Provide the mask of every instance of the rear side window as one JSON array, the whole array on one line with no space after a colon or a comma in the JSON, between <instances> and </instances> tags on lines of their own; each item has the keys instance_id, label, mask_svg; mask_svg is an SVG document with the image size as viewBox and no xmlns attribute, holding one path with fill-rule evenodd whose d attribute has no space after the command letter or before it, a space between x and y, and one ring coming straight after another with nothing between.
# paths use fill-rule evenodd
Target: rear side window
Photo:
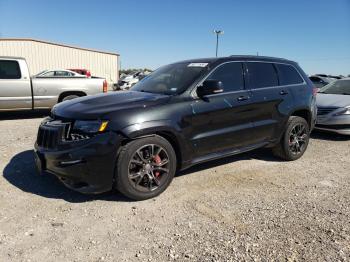
<instances>
[{"instance_id":1,"label":"rear side window","mask_svg":"<svg viewBox=\"0 0 350 262\"><path fill-rule=\"evenodd\" d=\"M250 62L246 62L247 66L249 75L249 80L250 86L252 89L268 87L278 86L278 80L276 71L272 63Z\"/></svg>"},{"instance_id":2,"label":"rear side window","mask_svg":"<svg viewBox=\"0 0 350 262\"><path fill-rule=\"evenodd\" d=\"M1 62L0 60L0 79L19 79L21 78L21 74L19 65L17 61L6 60L2 60Z\"/></svg>"},{"instance_id":3,"label":"rear side window","mask_svg":"<svg viewBox=\"0 0 350 262\"><path fill-rule=\"evenodd\" d=\"M289 65L281 64L275 64L276 67L278 72L279 77L280 85L287 85L298 84L303 83L303 80L300 75L293 66Z\"/></svg>"},{"instance_id":4,"label":"rear side window","mask_svg":"<svg viewBox=\"0 0 350 262\"><path fill-rule=\"evenodd\" d=\"M228 92L241 90L244 89L244 81L242 68L242 64L238 62L234 62L230 63L227 63L220 66L206 79L211 80L217 80L223 82L224 92Z\"/></svg>"},{"instance_id":5,"label":"rear side window","mask_svg":"<svg viewBox=\"0 0 350 262\"><path fill-rule=\"evenodd\" d=\"M73 74L69 72L63 71L55 71L55 76L60 77L66 77L73 76Z\"/></svg>"}]
</instances>

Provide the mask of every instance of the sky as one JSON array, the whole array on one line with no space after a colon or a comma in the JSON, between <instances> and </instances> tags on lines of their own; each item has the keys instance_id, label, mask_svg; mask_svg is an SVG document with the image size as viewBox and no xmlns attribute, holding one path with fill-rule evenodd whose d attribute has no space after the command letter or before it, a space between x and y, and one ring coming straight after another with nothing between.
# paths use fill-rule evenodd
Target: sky
<instances>
[{"instance_id":1,"label":"sky","mask_svg":"<svg viewBox=\"0 0 350 262\"><path fill-rule=\"evenodd\" d=\"M94 0L74 1L62 0L58 1L40 0L0 0L0 38L31 38L119 53L121 57L121 65L122 69L133 68L149 68L154 69L162 65L186 59L209 57L215 56L216 37L213 32L214 29L224 30L224 35L220 36L219 47L219 56L227 56L237 54L260 55L281 57L297 61L308 74L321 73L350 75L350 0L210 0L152 0L144 1Z\"/></svg>"}]
</instances>

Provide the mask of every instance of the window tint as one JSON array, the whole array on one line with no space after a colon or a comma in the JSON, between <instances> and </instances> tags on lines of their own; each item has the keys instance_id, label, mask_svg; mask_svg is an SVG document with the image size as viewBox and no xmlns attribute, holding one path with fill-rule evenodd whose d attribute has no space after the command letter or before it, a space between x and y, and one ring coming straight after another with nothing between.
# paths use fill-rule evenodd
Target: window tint
<instances>
[{"instance_id":1,"label":"window tint","mask_svg":"<svg viewBox=\"0 0 350 262\"><path fill-rule=\"evenodd\" d=\"M244 82L242 68L242 64L237 62L233 62L231 63L227 63L222 65L215 70L207 79L210 80L218 80L222 82L223 83L224 91L225 92L235 91L244 89Z\"/></svg>"},{"instance_id":2,"label":"window tint","mask_svg":"<svg viewBox=\"0 0 350 262\"><path fill-rule=\"evenodd\" d=\"M279 64L275 64L276 67L278 72L279 77L279 81L280 85L286 85L299 84L303 82L303 80L299 74L293 66L289 65Z\"/></svg>"},{"instance_id":3,"label":"window tint","mask_svg":"<svg viewBox=\"0 0 350 262\"><path fill-rule=\"evenodd\" d=\"M19 65L17 61L3 60L4 61L0 61L0 79L19 79L21 78L21 74Z\"/></svg>"},{"instance_id":4,"label":"window tint","mask_svg":"<svg viewBox=\"0 0 350 262\"><path fill-rule=\"evenodd\" d=\"M272 63L251 62L247 62L248 71L249 75L249 79L251 88L260 88L267 87L278 86L278 80L276 72L274 67Z\"/></svg>"}]
</instances>

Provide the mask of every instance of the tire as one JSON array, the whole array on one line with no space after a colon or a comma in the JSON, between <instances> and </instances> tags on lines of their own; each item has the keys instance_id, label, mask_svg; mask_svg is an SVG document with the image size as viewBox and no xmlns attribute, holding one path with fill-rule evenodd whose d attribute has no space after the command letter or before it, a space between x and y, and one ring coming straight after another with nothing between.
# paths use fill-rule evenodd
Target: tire
<instances>
[{"instance_id":1,"label":"tire","mask_svg":"<svg viewBox=\"0 0 350 262\"><path fill-rule=\"evenodd\" d=\"M75 95L68 95L64 97L63 97L61 101L61 102L71 100L79 97L81 96Z\"/></svg>"},{"instance_id":2,"label":"tire","mask_svg":"<svg viewBox=\"0 0 350 262\"><path fill-rule=\"evenodd\" d=\"M297 116L291 116L287 122L286 129L279 143L272 150L273 154L278 157L284 160L289 161L293 161L299 159L303 155L307 148L309 141L310 133L310 129L309 125L305 119Z\"/></svg>"},{"instance_id":3,"label":"tire","mask_svg":"<svg viewBox=\"0 0 350 262\"><path fill-rule=\"evenodd\" d=\"M155 197L163 192L170 184L175 174L177 164L175 151L169 142L162 137L155 135L156 136L147 137L134 140L127 144L120 150L117 161L115 175L116 189L121 193L127 197L134 200L143 200Z\"/></svg>"}]
</instances>

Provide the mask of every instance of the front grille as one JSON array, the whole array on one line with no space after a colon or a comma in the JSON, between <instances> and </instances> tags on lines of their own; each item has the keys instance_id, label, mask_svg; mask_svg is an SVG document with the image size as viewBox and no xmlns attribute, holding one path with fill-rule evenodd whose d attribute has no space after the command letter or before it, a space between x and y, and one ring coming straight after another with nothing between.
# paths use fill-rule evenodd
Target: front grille
<instances>
[{"instance_id":1,"label":"front grille","mask_svg":"<svg viewBox=\"0 0 350 262\"><path fill-rule=\"evenodd\" d=\"M38 146L47 149L53 149L57 148L57 145L67 137L69 132L70 124L68 123L63 123L60 121L52 121L41 125L39 128L37 138L37 142Z\"/></svg>"},{"instance_id":2,"label":"front grille","mask_svg":"<svg viewBox=\"0 0 350 262\"><path fill-rule=\"evenodd\" d=\"M337 107L319 107L317 108L318 112L317 110L317 115L324 115L328 114L337 109Z\"/></svg>"}]
</instances>

